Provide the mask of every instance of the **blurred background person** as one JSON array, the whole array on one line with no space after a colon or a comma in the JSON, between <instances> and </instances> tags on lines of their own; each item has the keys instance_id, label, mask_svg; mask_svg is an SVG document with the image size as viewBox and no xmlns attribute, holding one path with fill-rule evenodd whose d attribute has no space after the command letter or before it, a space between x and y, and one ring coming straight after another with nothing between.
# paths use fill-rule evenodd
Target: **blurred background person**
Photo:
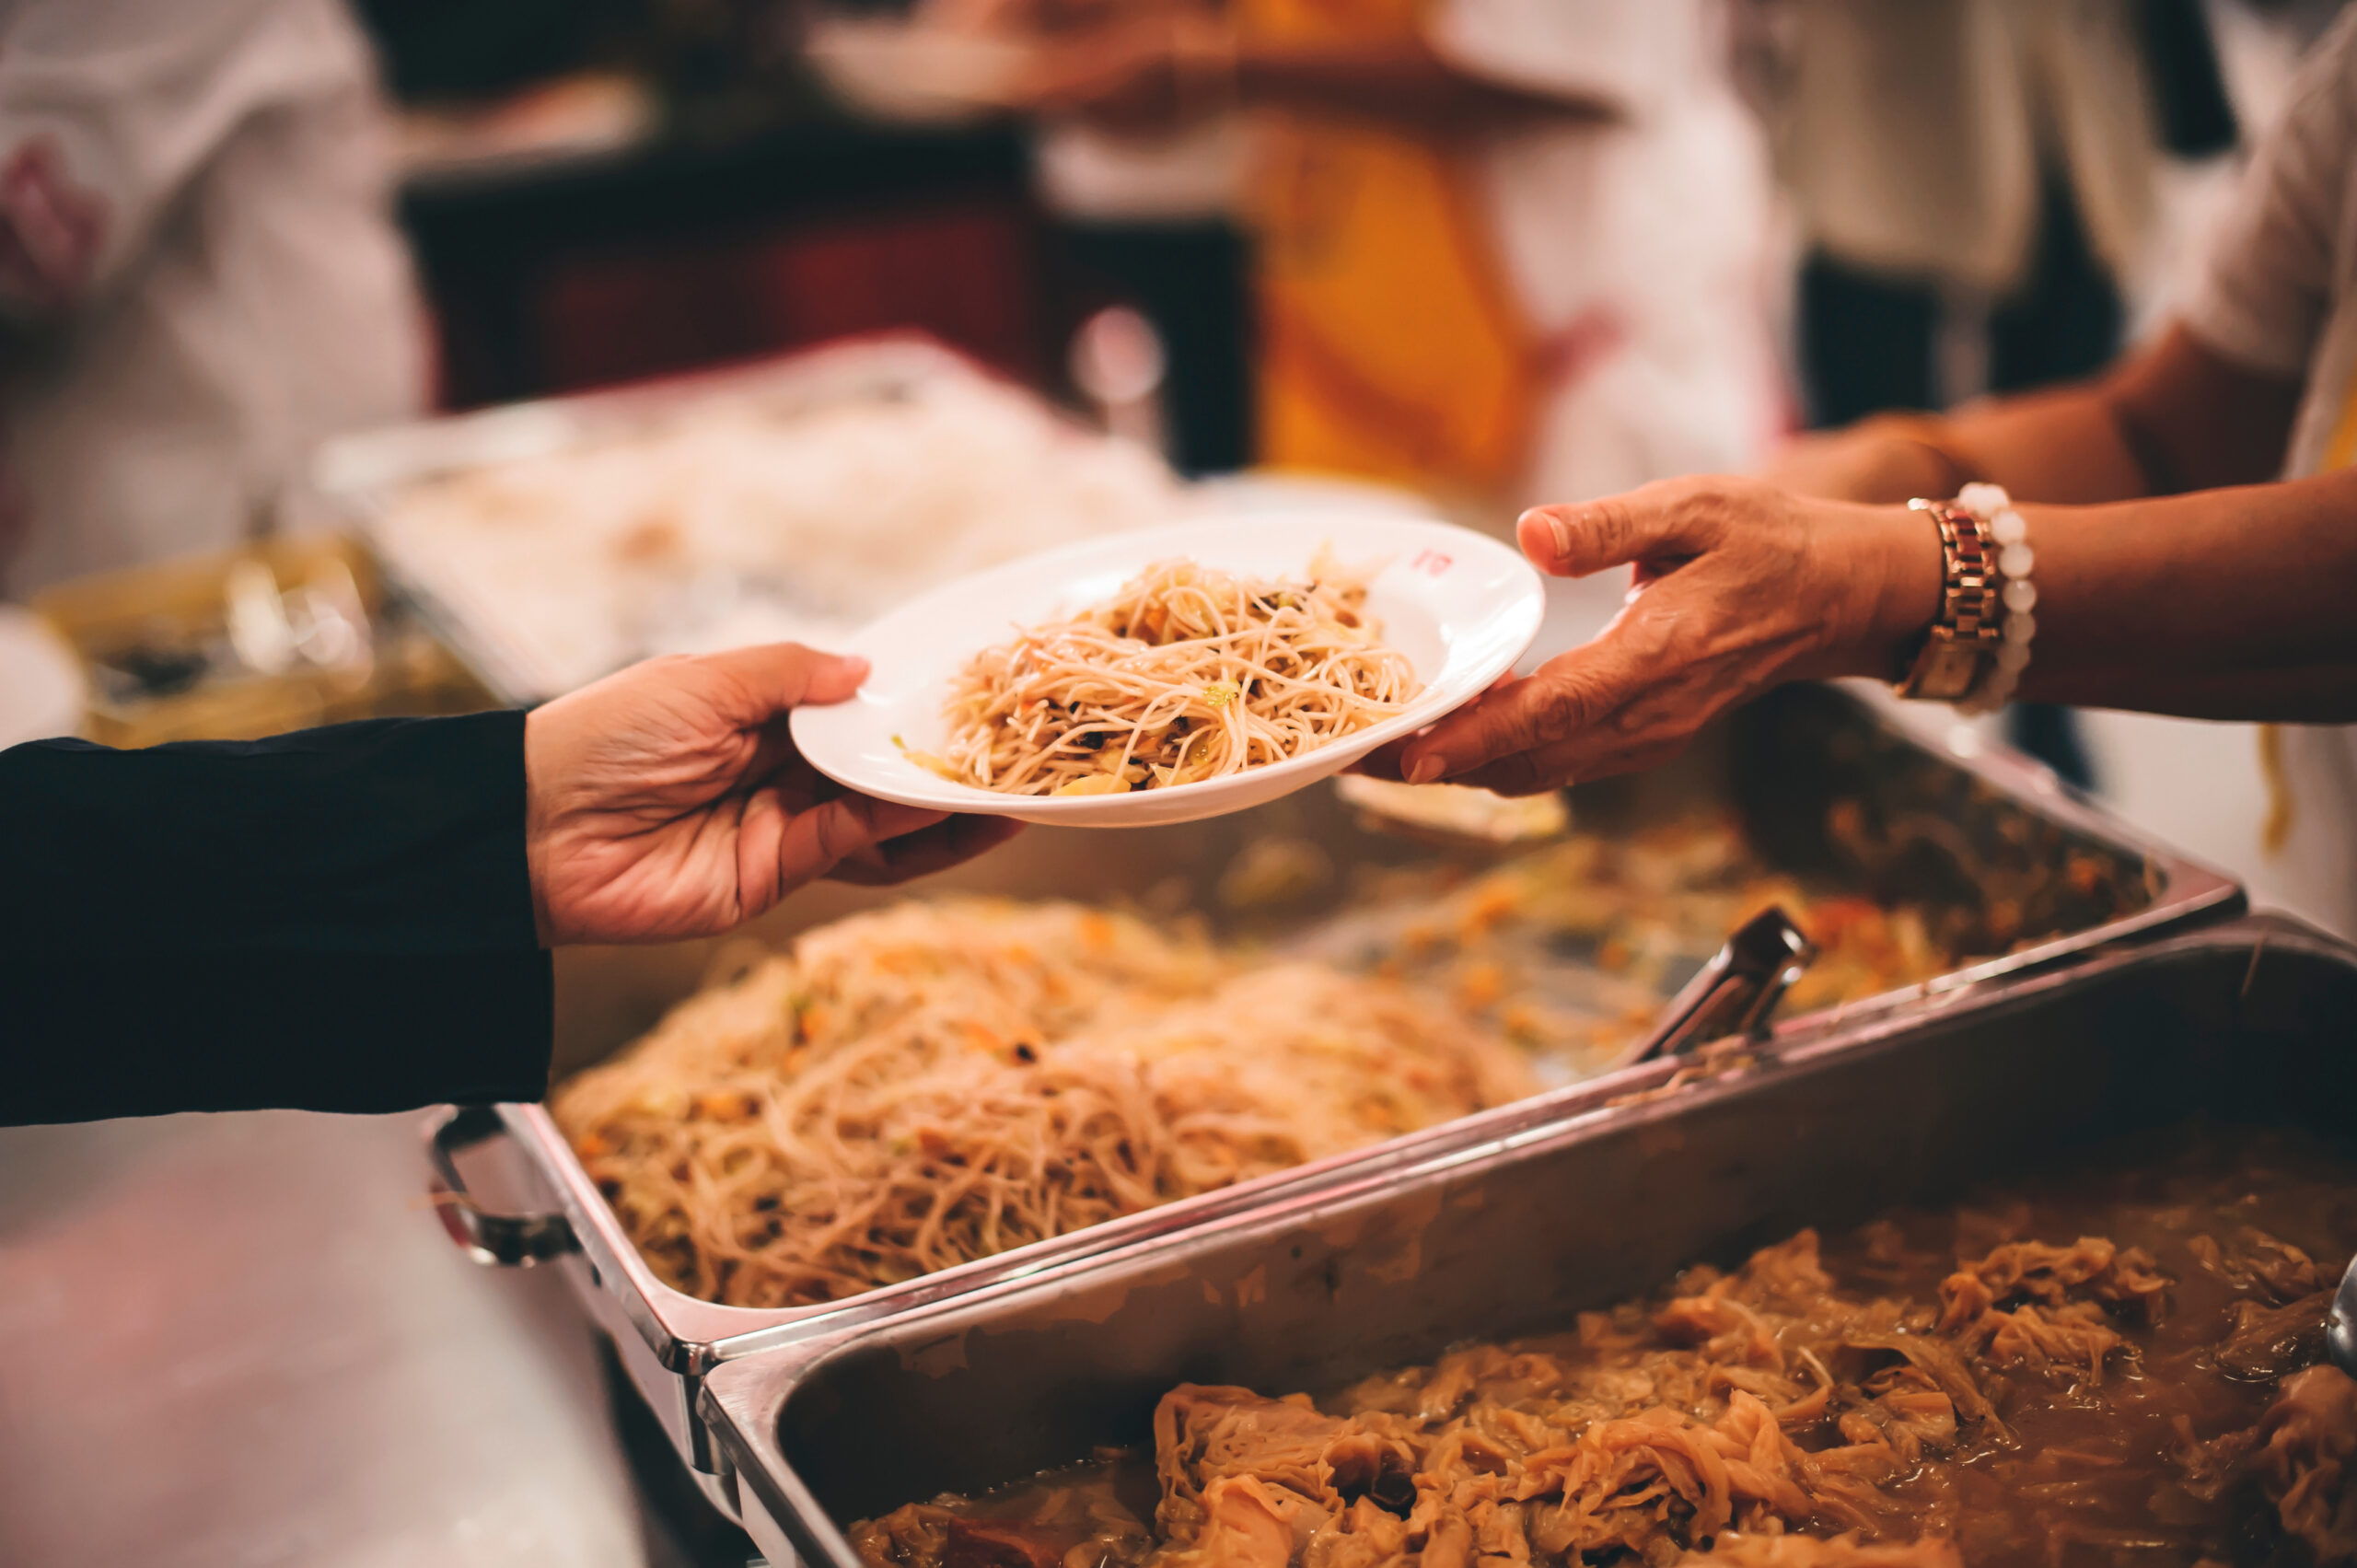
<instances>
[{"instance_id":1,"label":"blurred background person","mask_svg":"<svg viewBox=\"0 0 2357 1568\"><path fill-rule=\"evenodd\" d=\"M1813 425L1838 426L1886 410L1934 408L1985 391L2013 390L2090 374L2109 361L2122 338L2125 291L2145 270L2157 215L2157 171L2164 157L2204 157L2232 148L2236 132L2200 0L2087 0L2062 6L2011 0L1930 0L1901 6L1871 0L1748 0L1746 27L1801 246L1796 343Z\"/></svg>"},{"instance_id":2,"label":"blurred background person","mask_svg":"<svg viewBox=\"0 0 2357 1568\"><path fill-rule=\"evenodd\" d=\"M2108 354L2154 329L2199 283L2198 265L2230 205L2237 166L2282 111L2297 58L2341 9L2336 0L2093 0L2064 6L1955 0L1897 6L1863 0L1753 0L1739 9L1739 53L1770 124L1798 246L1794 356L1816 425L1865 418L1900 447L1915 412L2092 376ZM2322 912L2311 871L2260 827L2284 819L2285 789L2254 727L2023 704L1991 725L2137 822L2249 879L2259 895ZM1805 490L1824 488L1814 455L1794 448L1769 469L1772 479Z\"/></svg>"},{"instance_id":3,"label":"blurred background person","mask_svg":"<svg viewBox=\"0 0 2357 1568\"><path fill-rule=\"evenodd\" d=\"M368 41L338 0L20 0L0 11L0 586L17 596L77 574L234 543L261 523L284 482L327 434L409 416L424 404L428 366L408 256L391 220L388 138Z\"/></svg>"},{"instance_id":4,"label":"blurred background person","mask_svg":"<svg viewBox=\"0 0 2357 1568\"><path fill-rule=\"evenodd\" d=\"M2337 931L2357 930L2357 676L2345 599L2351 575L2349 516L2357 453L2357 269L2346 242L2357 205L2348 176L2357 139L2357 15L2345 12L2305 62L2204 247L2200 269L2161 330L2082 384L1976 402L1943 417L1875 418L1798 443L1775 466L1783 486L1705 479L1654 488L1596 507L1534 511L1522 520L1525 548L1552 569L1588 572L1635 559L1648 586L1612 633L1419 740L1400 766L1519 789L1655 760L1706 714L1793 674L1889 674L1895 627L1916 636L1938 595L1932 544L1908 498L1946 496L1980 481L2007 486L2034 521L2038 672L2024 687L2065 701L2207 718L2264 719L2275 793L2263 825L2256 799L2241 802L2241 831L2268 846L2266 892ZM2216 735L2161 731L2174 785L2191 790L2231 768ZM1897 573L1875 561L1875 537L1898 540L1915 563ZM1496 745L1519 719L1555 746ZM1897 612L1856 644L1848 631ZM1503 755L1515 761L1492 773L1474 764Z\"/></svg>"},{"instance_id":5,"label":"blurred background person","mask_svg":"<svg viewBox=\"0 0 2357 1568\"><path fill-rule=\"evenodd\" d=\"M1046 35L1024 97L1041 116L1082 118L1118 136L1168 136L1207 118L1241 109L1252 129L1239 201L1252 253L1255 458L1262 464L1397 482L1482 513L1542 495L1596 494L1665 473L1747 464L1762 451L1781 415L1765 306L1766 170L1758 138L1724 70L1724 11L1712 0L1237 0L1224 9L1188 4L985 6L1003 26L1017 21Z\"/></svg>"}]
</instances>

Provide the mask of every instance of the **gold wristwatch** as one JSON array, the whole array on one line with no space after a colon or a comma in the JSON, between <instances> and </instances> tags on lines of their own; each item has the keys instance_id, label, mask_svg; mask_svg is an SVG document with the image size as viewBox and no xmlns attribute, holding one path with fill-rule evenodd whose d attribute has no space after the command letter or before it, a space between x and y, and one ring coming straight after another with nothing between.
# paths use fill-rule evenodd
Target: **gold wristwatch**
<instances>
[{"instance_id":1,"label":"gold wristwatch","mask_svg":"<svg viewBox=\"0 0 2357 1568\"><path fill-rule=\"evenodd\" d=\"M1927 514L1937 528L1943 548L1944 581L1940 608L1935 621L1896 686L1900 697L1956 702L1970 691L1995 656L2003 638L2003 606L1989 525L1973 513L1951 502L1918 498L1908 503L1910 509Z\"/></svg>"}]
</instances>

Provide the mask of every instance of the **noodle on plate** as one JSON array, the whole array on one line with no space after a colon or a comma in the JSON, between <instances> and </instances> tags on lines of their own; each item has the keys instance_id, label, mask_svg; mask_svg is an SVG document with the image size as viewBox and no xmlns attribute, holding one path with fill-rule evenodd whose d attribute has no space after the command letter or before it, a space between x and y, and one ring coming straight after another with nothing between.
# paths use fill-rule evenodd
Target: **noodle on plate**
<instances>
[{"instance_id":1,"label":"noodle on plate","mask_svg":"<svg viewBox=\"0 0 2357 1568\"><path fill-rule=\"evenodd\" d=\"M911 758L952 781L1005 794L1045 796L1114 794L1193 783L1291 759L1400 713L1421 689L1411 660L1381 641L1381 627L1365 614L1366 575L1343 569L1322 551L1304 581L1238 576L1180 559L1156 563L1134 577L1109 602L1066 621L1036 626L974 656L957 679L945 709L950 735L939 753L911 751Z\"/></svg>"}]
</instances>

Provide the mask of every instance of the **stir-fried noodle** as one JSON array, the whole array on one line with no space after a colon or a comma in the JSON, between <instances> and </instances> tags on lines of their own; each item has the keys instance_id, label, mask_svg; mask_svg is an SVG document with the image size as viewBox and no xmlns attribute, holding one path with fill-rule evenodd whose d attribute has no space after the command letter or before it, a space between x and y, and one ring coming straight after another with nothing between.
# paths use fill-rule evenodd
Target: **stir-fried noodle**
<instances>
[{"instance_id":1,"label":"stir-fried noodle","mask_svg":"<svg viewBox=\"0 0 2357 1568\"><path fill-rule=\"evenodd\" d=\"M678 1289L734 1305L777 1307L836 1299L1449 1120L1531 1092L1522 1055L1455 1016L1448 1004L1407 985L1304 963L1246 963L1194 936L1078 906L968 900L901 905L820 928L730 985L691 999L622 1057L572 1078L552 1098L553 1114L653 1268Z\"/></svg>"},{"instance_id":2,"label":"stir-fried noodle","mask_svg":"<svg viewBox=\"0 0 2357 1568\"><path fill-rule=\"evenodd\" d=\"M1409 658L1380 642L1381 627L1365 614L1366 581L1320 552L1306 582L1238 576L1178 559L1155 563L1127 583L1111 601L1068 621L1040 625L975 656L957 679L946 709L950 736L941 752L911 755L948 779L1004 793L1030 796L1109 794L1191 783L1293 758L1398 714L1421 688Z\"/></svg>"}]
</instances>

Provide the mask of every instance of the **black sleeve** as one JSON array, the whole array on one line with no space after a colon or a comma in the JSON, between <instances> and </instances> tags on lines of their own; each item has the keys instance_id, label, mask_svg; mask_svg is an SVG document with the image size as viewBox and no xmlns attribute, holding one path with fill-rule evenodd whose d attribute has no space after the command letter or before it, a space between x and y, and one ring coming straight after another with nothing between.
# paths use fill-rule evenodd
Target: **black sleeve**
<instances>
[{"instance_id":1,"label":"black sleeve","mask_svg":"<svg viewBox=\"0 0 2357 1568\"><path fill-rule=\"evenodd\" d=\"M0 753L0 1124L260 1106L378 1112L435 1102L536 1098L544 1091L551 1047L551 971L537 942L524 839L523 714L500 712L458 718L369 721L255 742L180 744L121 752L74 741L33 742Z\"/></svg>"}]
</instances>

